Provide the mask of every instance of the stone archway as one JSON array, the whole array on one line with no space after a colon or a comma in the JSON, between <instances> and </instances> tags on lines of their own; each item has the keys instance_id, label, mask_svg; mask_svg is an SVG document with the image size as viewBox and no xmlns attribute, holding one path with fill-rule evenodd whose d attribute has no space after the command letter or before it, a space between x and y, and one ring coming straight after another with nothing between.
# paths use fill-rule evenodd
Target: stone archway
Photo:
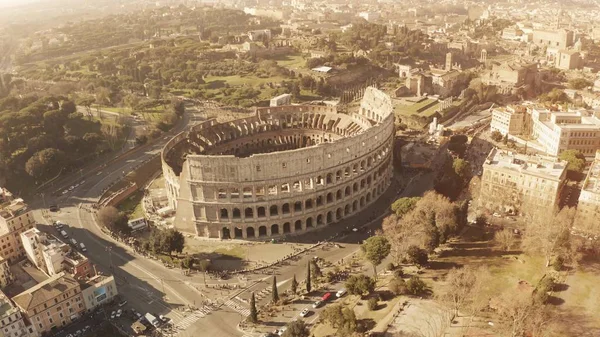
<instances>
[{"instance_id":1,"label":"stone archway","mask_svg":"<svg viewBox=\"0 0 600 337\"><path fill-rule=\"evenodd\" d=\"M300 220L299 220L295 221L295 223L294 228L295 226L295 231L302 231L302 221Z\"/></svg>"},{"instance_id":2,"label":"stone archway","mask_svg":"<svg viewBox=\"0 0 600 337\"><path fill-rule=\"evenodd\" d=\"M223 227L221 233L222 231L221 239L230 239L231 237L230 233L230 229L226 227Z\"/></svg>"},{"instance_id":3,"label":"stone archway","mask_svg":"<svg viewBox=\"0 0 600 337\"><path fill-rule=\"evenodd\" d=\"M259 237L267 236L267 227L265 226L260 226L259 229Z\"/></svg>"},{"instance_id":4,"label":"stone archway","mask_svg":"<svg viewBox=\"0 0 600 337\"><path fill-rule=\"evenodd\" d=\"M306 227L308 228L312 228L313 226L313 221L312 217L310 217L306 219Z\"/></svg>"},{"instance_id":5,"label":"stone archway","mask_svg":"<svg viewBox=\"0 0 600 337\"><path fill-rule=\"evenodd\" d=\"M284 234L292 232L291 231L291 227L289 222L287 222L283 224L283 232Z\"/></svg>"},{"instance_id":6,"label":"stone archway","mask_svg":"<svg viewBox=\"0 0 600 337\"><path fill-rule=\"evenodd\" d=\"M254 238L255 236L255 231L253 227L247 227L246 232L247 238Z\"/></svg>"},{"instance_id":7,"label":"stone archway","mask_svg":"<svg viewBox=\"0 0 600 337\"><path fill-rule=\"evenodd\" d=\"M273 224L271 227L271 235L279 235L279 225L277 224Z\"/></svg>"},{"instance_id":8,"label":"stone archway","mask_svg":"<svg viewBox=\"0 0 600 337\"><path fill-rule=\"evenodd\" d=\"M234 237L232 238L239 239L243 238L243 229L241 228L235 227L234 230Z\"/></svg>"}]
</instances>

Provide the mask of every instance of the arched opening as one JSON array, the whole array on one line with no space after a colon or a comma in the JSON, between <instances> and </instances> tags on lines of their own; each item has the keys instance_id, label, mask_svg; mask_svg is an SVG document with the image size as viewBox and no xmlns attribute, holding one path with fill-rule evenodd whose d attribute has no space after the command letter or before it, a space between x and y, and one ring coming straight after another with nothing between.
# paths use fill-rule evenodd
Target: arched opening
<instances>
[{"instance_id":1,"label":"arched opening","mask_svg":"<svg viewBox=\"0 0 600 337\"><path fill-rule=\"evenodd\" d=\"M307 199L305 202L305 209L312 209L313 205L313 203L312 199Z\"/></svg>"},{"instance_id":2,"label":"arched opening","mask_svg":"<svg viewBox=\"0 0 600 337\"><path fill-rule=\"evenodd\" d=\"M332 222L333 220L332 212L330 210L327 214L327 220L326 218L327 224L328 224Z\"/></svg>"},{"instance_id":3,"label":"arched opening","mask_svg":"<svg viewBox=\"0 0 600 337\"><path fill-rule=\"evenodd\" d=\"M267 230L266 226L260 226L259 229L259 237L267 236Z\"/></svg>"},{"instance_id":4,"label":"arched opening","mask_svg":"<svg viewBox=\"0 0 600 337\"><path fill-rule=\"evenodd\" d=\"M365 181L363 178L360 183L360 187L362 190L365 186Z\"/></svg>"},{"instance_id":5,"label":"arched opening","mask_svg":"<svg viewBox=\"0 0 600 337\"><path fill-rule=\"evenodd\" d=\"M322 206L323 202L323 197L321 196L317 196L316 201L316 205L317 207Z\"/></svg>"},{"instance_id":6,"label":"arched opening","mask_svg":"<svg viewBox=\"0 0 600 337\"><path fill-rule=\"evenodd\" d=\"M351 208L350 204L348 204L345 206L344 213L346 215L347 215L351 213Z\"/></svg>"},{"instance_id":7,"label":"arched opening","mask_svg":"<svg viewBox=\"0 0 600 337\"><path fill-rule=\"evenodd\" d=\"M228 211L229 210L225 208L221 208L220 213L220 218L223 219L229 219Z\"/></svg>"},{"instance_id":8,"label":"arched opening","mask_svg":"<svg viewBox=\"0 0 600 337\"><path fill-rule=\"evenodd\" d=\"M255 231L253 227L247 227L246 231L247 237L248 238L254 238L255 236Z\"/></svg>"},{"instance_id":9,"label":"arched opening","mask_svg":"<svg viewBox=\"0 0 600 337\"><path fill-rule=\"evenodd\" d=\"M372 159L370 156L367 160L367 167L371 167L372 163Z\"/></svg>"},{"instance_id":10,"label":"arched opening","mask_svg":"<svg viewBox=\"0 0 600 337\"><path fill-rule=\"evenodd\" d=\"M367 193L366 197L366 201L367 203L371 201L371 193L369 193L371 192Z\"/></svg>"},{"instance_id":11,"label":"arched opening","mask_svg":"<svg viewBox=\"0 0 600 337\"><path fill-rule=\"evenodd\" d=\"M350 167L346 167L344 172L344 176L347 177L349 177L351 172L351 171Z\"/></svg>"},{"instance_id":12,"label":"arched opening","mask_svg":"<svg viewBox=\"0 0 600 337\"><path fill-rule=\"evenodd\" d=\"M336 182L340 180L341 180L342 176L342 170L338 170L336 173Z\"/></svg>"},{"instance_id":13,"label":"arched opening","mask_svg":"<svg viewBox=\"0 0 600 337\"><path fill-rule=\"evenodd\" d=\"M317 225L322 225L323 223L323 217L320 213L318 216L317 214Z\"/></svg>"},{"instance_id":14,"label":"arched opening","mask_svg":"<svg viewBox=\"0 0 600 337\"><path fill-rule=\"evenodd\" d=\"M287 222L283 224L283 231L284 235L286 233L290 233L291 231L290 224L291 223Z\"/></svg>"},{"instance_id":15,"label":"arched opening","mask_svg":"<svg viewBox=\"0 0 600 337\"><path fill-rule=\"evenodd\" d=\"M227 193L225 189L219 189L218 192L218 199L226 199L227 197Z\"/></svg>"},{"instance_id":16,"label":"arched opening","mask_svg":"<svg viewBox=\"0 0 600 337\"><path fill-rule=\"evenodd\" d=\"M358 202L356 199L353 203L352 210L354 212L356 212L358 209Z\"/></svg>"},{"instance_id":17,"label":"arched opening","mask_svg":"<svg viewBox=\"0 0 600 337\"><path fill-rule=\"evenodd\" d=\"M288 203L286 203L282 205L282 214L286 214L290 213L290 207Z\"/></svg>"},{"instance_id":18,"label":"arched opening","mask_svg":"<svg viewBox=\"0 0 600 337\"><path fill-rule=\"evenodd\" d=\"M341 219L343 215L342 213L342 209L340 208L339 207L336 211L336 220L340 220Z\"/></svg>"},{"instance_id":19,"label":"arched opening","mask_svg":"<svg viewBox=\"0 0 600 337\"><path fill-rule=\"evenodd\" d=\"M245 209L245 218L253 218L254 216L253 208L249 207Z\"/></svg>"},{"instance_id":20,"label":"arched opening","mask_svg":"<svg viewBox=\"0 0 600 337\"><path fill-rule=\"evenodd\" d=\"M278 207L276 205L272 205L271 207L270 205L270 216L274 216L278 215Z\"/></svg>"},{"instance_id":21,"label":"arched opening","mask_svg":"<svg viewBox=\"0 0 600 337\"><path fill-rule=\"evenodd\" d=\"M271 227L271 235L278 235L279 233L279 228L278 224L273 224Z\"/></svg>"},{"instance_id":22,"label":"arched opening","mask_svg":"<svg viewBox=\"0 0 600 337\"><path fill-rule=\"evenodd\" d=\"M333 195L331 192L327 194L327 203L329 203L333 202Z\"/></svg>"},{"instance_id":23,"label":"arched opening","mask_svg":"<svg viewBox=\"0 0 600 337\"><path fill-rule=\"evenodd\" d=\"M296 201L294 204L294 211L297 212L301 212L302 210L302 202L300 201Z\"/></svg>"},{"instance_id":24,"label":"arched opening","mask_svg":"<svg viewBox=\"0 0 600 337\"><path fill-rule=\"evenodd\" d=\"M336 193L336 200L341 200L342 198L342 191L340 190L339 189Z\"/></svg>"},{"instance_id":25,"label":"arched opening","mask_svg":"<svg viewBox=\"0 0 600 337\"><path fill-rule=\"evenodd\" d=\"M352 169L353 173L353 174L357 174L358 172L358 164L354 164Z\"/></svg>"},{"instance_id":26,"label":"arched opening","mask_svg":"<svg viewBox=\"0 0 600 337\"><path fill-rule=\"evenodd\" d=\"M302 224L301 220L297 220L296 222L295 220L295 231L301 231L302 229Z\"/></svg>"},{"instance_id":27,"label":"arched opening","mask_svg":"<svg viewBox=\"0 0 600 337\"><path fill-rule=\"evenodd\" d=\"M265 207L258 207L257 209L257 213L258 217L265 217L266 215L265 211Z\"/></svg>"},{"instance_id":28,"label":"arched opening","mask_svg":"<svg viewBox=\"0 0 600 337\"><path fill-rule=\"evenodd\" d=\"M239 219L241 216L240 210L238 208L234 208L232 211L232 218L235 219Z\"/></svg>"},{"instance_id":29,"label":"arched opening","mask_svg":"<svg viewBox=\"0 0 600 337\"><path fill-rule=\"evenodd\" d=\"M351 194L351 190L350 186L347 186L345 189L345 196L350 196Z\"/></svg>"},{"instance_id":30,"label":"arched opening","mask_svg":"<svg viewBox=\"0 0 600 337\"><path fill-rule=\"evenodd\" d=\"M371 184L371 176L368 176L367 179L367 185L370 186Z\"/></svg>"},{"instance_id":31,"label":"arched opening","mask_svg":"<svg viewBox=\"0 0 600 337\"><path fill-rule=\"evenodd\" d=\"M353 186L353 192L358 192L359 187L357 186L359 186L358 183L354 183Z\"/></svg>"},{"instance_id":32,"label":"arched opening","mask_svg":"<svg viewBox=\"0 0 600 337\"><path fill-rule=\"evenodd\" d=\"M242 228L235 227L234 230L234 237L235 239L239 239L243 238L243 232Z\"/></svg>"},{"instance_id":33,"label":"arched opening","mask_svg":"<svg viewBox=\"0 0 600 337\"><path fill-rule=\"evenodd\" d=\"M363 171L365 170L365 161L363 161L365 160L361 161L360 166L360 170Z\"/></svg>"},{"instance_id":34,"label":"arched opening","mask_svg":"<svg viewBox=\"0 0 600 337\"><path fill-rule=\"evenodd\" d=\"M313 221L312 217L310 217L306 219L306 227L308 228L312 228L313 226Z\"/></svg>"},{"instance_id":35,"label":"arched opening","mask_svg":"<svg viewBox=\"0 0 600 337\"><path fill-rule=\"evenodd\" d=\"M364 196L360 198L360 207L362 208L365 204L365 198Z\"/></svg>"},{"instance_id":36,"label":"arched opening","mask_svg":"<svg viewBox=\"0 0 600 337\"><path fill-rule=\"evenodd\" d=\"M230 232L229 228L225 227L224 228L223 226L222 231L221 239L228 239L232 238L230 236Z\"/></svg>"},{"instance_id":37,"label":"arched opening","mask_svg":"<svg viewBox=\"0 0 600 337\"><path fill-rule=\"evenodd\" d=\"M333 175L330 173L328 173L326 177L326 182L327 184L331 184L333 181Z\"/></svg>"}]
</instances>

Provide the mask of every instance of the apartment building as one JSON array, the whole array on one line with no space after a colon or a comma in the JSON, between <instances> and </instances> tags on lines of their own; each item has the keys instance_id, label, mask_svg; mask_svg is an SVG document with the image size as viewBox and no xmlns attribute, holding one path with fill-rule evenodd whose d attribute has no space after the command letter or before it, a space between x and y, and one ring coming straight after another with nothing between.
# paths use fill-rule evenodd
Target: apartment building
<instances>
[{"instance_id":1,"label":"apartment building","mask_svg":"<svg viewBox=\"0 0 600 337\"><path fill-rule=\"evenodd\" d=\"M45 281L13 297L12 299L16 305L28 318L38 333L44 333L69 324L76 319L86 310L82 295L80 282L71 276L63 272L52 276Z\"/></svg>"},{"instance_id":2,"label":"apartment building","mask_svg":"<svg viewBox=\"0 0 600 337\"><path fill-rule=\"evenodd\" d=\"M551 209L556 206L559 199L559 195L565 183L566 173L566 163L535 156L522 155L494 148L490 153L483 166L483 172L481 180L480 201L483 206L489 209L525 213L530 210L549 207Z\"/></svg>"},{"instance_id":3,"label":"apartment building","mask_svg":"<svg viewBox=\"0 0 600 337\"><path fill-rule=\"evenodd\" d=\"M21 233L22 242L28 258L36 267L45 273L50 276L58 274L65 271L77 278L88 277L93 274L92 266L89 260L68 244L63 242L54 236L40 231L36 227Z\"/></svg>"},{"instance_id":4,"label":"apartment building","mask_svg":"<svg viewBox=\"0 0 600 337\"><path fill-rule=\"evenodd\" d=\"M97 275L81 283L83 300L86 310L92 310L98 306L111 301L113 299L118 295L117 287L113 276Z\"/></svg>"},{"instance_id":5,"label":"apartment building","mask_svg":"<svg viewBox=\"0 0 600 337\"><path fill-rule=\"evenodd\" d=\"M38 333L26 318L22 314L16 306L14 306L4 293L0 292L0 336L5 337L34 337L38 336Z\"/></svg>"},{"instance_id":6,"label":"apartment building","mask_svg":"<svg viewBox=\"0 0 600 337\"><path fill-rule=\"evenodd\" d=\"M561 49L565 49L573 45L574 41L574 35L573 31L562 29L556 30L533 30L533 43L543 46L553 47Z\"/></svg>"},{"instance_id":7,"label":"apartment building","mask_svg":"<svg viewBox=\"0 0 600 337\"><path fill-rule=\"evenodd\" d=\"M597 151L595 158L585 179L583 185L579 198L577 209L576 221L575 222L579 228L593 234L600 234L600 155L600 151Z\"/></svg>"},{"instance_id":8,"label":"apartment building","mask_svg":"<svg viewBox=\"0 0 600 337\"><path fill-rule=\"evenodd\" d=\"M0 188L0 255L10 263L14 263L26 255L20 239L20 233L33 227L34 223L33 215L29 210L27 205L21 198L14 198L12 194L3 188Z\"/></svg>"},{"instance_id":9,"label":"apartment building","mask_svg":"<svg viewBox=\"0 0 600 337\"><path fill-rule=\"evenodd\" d=\"M506 107L500 107L492 109L492 118L490 126L492 132L497 131L504 135L522 135L526 128L525 124L527 120L527 109L521 106L508 106Z\"/></svg>"},{"instance_id":10,"label":"apartment building","mask_svg":"<svg viewBox=\"0 0 600 337\"><path fill-rule=\"evenodd\" d=\"M13 282L14 278L14 276L11 271L7 260L0 256L0 288L3 288Z\"/></svg>"}]
</instances>

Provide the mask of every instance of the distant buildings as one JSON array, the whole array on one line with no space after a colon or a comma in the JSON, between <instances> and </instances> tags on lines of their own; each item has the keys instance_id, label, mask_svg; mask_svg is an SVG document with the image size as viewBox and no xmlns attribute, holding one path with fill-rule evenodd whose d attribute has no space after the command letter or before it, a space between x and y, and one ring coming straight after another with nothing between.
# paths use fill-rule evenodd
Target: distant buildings
<instances>
[{"instance_id":1,"label":"distant buildings","mask_svg":"<svg viewBox=\"0 0 600 337\"><path fill-rule=\"evenodd\" d=\"M488 156L483 166L483 172L481 180L480 201L484 207L491 209L498 209L504 211L517 211L521 213L541 208L555 208L559 199L559 195L565 183L567 163L545 159L541 157L515 154L497 149L493 149Z\"/></svg>"},{"instance_id":2,"label":"distant buildings","mask_svg":"<svg viewBox=\"0 0 600 337\"><path fill-rule=\"evenodd\" d=\"M249 31L248 34L248 38L252 41L261 41L265 39L270 41L271 37L271 31L268 29L262 29L264 30L259 30Z\"/></svg>"},{"instance_id":3,"label":"distant buildings","mask_svg":"<svg viewBox=\"0 0 600 337\"><path fill-rule=\"evenodd\" d=\"M581 151L586 157L595 156L596 150L600 149L600 120L594 111L582 109L569 109L565 111L551 111L543 107L532 105L528 106L497 108L492 111L491 131L500 131L503 135L508 135L516 137L523 136L534 139L532 146L537 145L539 150L553 156L557 156L564 151L571 149Z\"/></svg>"},{"instance_id":4,"label":"distant buildings","mask_svg":"<svg viewBox=\"0 0 600 337\"><path fill-rule=\"evenodd\" d=\"M565 49L573 45L574 41L574 35L573 31L568 30L564 29L560 29L556 30L533 30L533 43L541 46L554 47L560 49Z\"/></svg>"},{"instance_id":5,"label":"distant buildings","mask_svg":"<svg viewBox=\"0 0 600 337\"><path fill-rule=\"evenodd\" d=\"M30 322L25 319L18 307L15 306L4 294L0 292L0 336L13 337L35 337L39 335Z\"/></svg>"},{"instance_id":6,"label":"distant buildings","mask_svg":"<svg viewBox=\"0 0 600 337\"><path fill-rule=\"evenodd\" d=\"M536 63L527 63L518 61L514 62L507 62L499 64L497 63L493 64L491 71L484 73L481 78L482 82L487 85L495 85L506 91L513 91L520 87L527 85L534 85L538 80L538 67Z\"/></svg>"},{"instance_id":7,"label":"distant buildings","mask_svg":"<svg viewBox=\"0 0 600 337\"><path fill-rule=\"evenodd\" d=\"M584 182L579 198L578 202L576 220L575 222L579 228L592 233L600 233L600 151L597 150L595 158L590 168L587 176Z\"/></svg>"},{"instance_id":8,"label":"distant buildings","mask_svg":"<svg viewBox=\"0 0 600 337\"><path fill-rule=\"evenodd\" d=\"M290 105L292 100L292 95L290 94L283 94L278 96L271 99L270 102L270 106L273 107L288 105Z\"/></svg>"},{"instance_id":9,"label":"distant buildings","mask_svg":"<svg viewBox=\"0 0 600 337\"><path fill-rule=\"evenodd\" d=\"M579 69L583 67L583 61L581 57L581 52L574 50L568 50L562 49L557 52L555 59L555 67L564 70L568 70Z\"/></svg>"},{"instance_id":10,"label":"distant buildings","mask_svg":"<svg viewBox=\"0 0 600 337\"><path fill-rule=\"evenodd\" d=\"M34 221L32 214L22 199L13 197L11 193L5 189L0 187L0 256L12 263L22 258L25 254L20 238L20 233L33 227Z\"/></svg>"}]
</instances>

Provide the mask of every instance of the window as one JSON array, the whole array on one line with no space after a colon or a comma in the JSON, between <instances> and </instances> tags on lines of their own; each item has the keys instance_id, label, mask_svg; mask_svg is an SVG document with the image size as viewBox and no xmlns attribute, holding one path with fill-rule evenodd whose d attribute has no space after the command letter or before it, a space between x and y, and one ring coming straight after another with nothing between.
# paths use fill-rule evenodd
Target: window
<instances>
[{"instance_id":1,"label":"window","mask_svg":"<svg viewBox=\"0 0 600 337\"><path fill-rule=\"evenodd\" d=\"M285 163L282 163L282 168L286 168L287 167L287 163L283 162Z\"/></svg>"},{"instance_id":2,"label":"window","mask_svg":"<svg viewBox=\"0 0 600 337\"><path fill-rule=\"evenodd\" d=\"M257 165L256 167L256 171L259 172L261 171L261 169L260 165Z\"/></svg>"}]
</instances>

